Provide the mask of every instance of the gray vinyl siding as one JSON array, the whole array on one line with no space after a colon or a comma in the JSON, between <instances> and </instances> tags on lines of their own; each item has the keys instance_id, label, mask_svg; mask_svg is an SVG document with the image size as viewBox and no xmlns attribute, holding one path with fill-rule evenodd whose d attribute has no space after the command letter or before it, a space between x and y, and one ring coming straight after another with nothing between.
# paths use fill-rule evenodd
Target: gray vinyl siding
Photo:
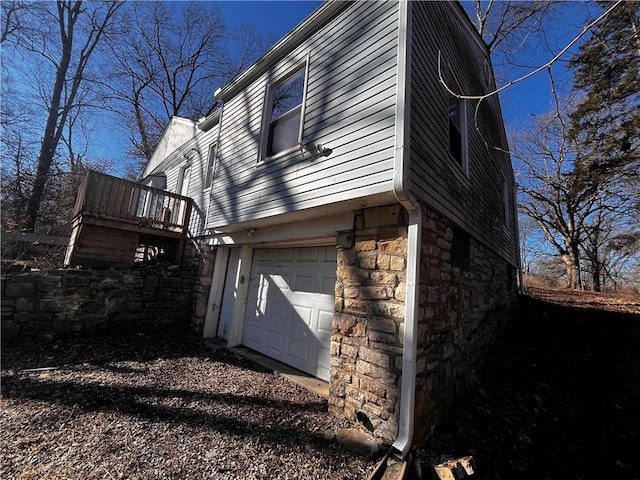
<instances>
[{"instance_id":1,"label":"gray vinyl siding","mask_svg":"<svg viewBox=\"0 0 640 480\"><path fill-rule=\"evenodd\" d=\"M197 135L182 145L163 161L158 171L162 171L166 176L166 190L175 193L179 193L180 171L186 162L185 155L191 156L191 172L189 184L188 195L193 201L188 233L191 238L206 235L205 225L207 202L210 191L204 189L210 144L215 142L217 135L217 126L206 132L198 131ZM201 153L199 154L191 149L195 148Z\"/></svg>"},{"instance_id":2,"label":"gray vinyl siding","mask_svg":"<svg viewBox=\"0 0 640 480\"><path fill-rule=\"evenodd\" d=\"M494 96L483 102L479 110L477 123L481 133L476 130L475 110L477 101L467 101L468 176L450 156L448 145L448 94L438 80L438 50L451 67L465 94L482 94L494 89L492 77L486 74L484 49L474 41L464 21L454 10L457 6L444 2L412 2L413 25L412 41L410 145L411 149L410 188L413 193L513 264L517 264L517 248L514 211L506 222L503 218L502 179L506 179L509 191L513 192L514 180L509 157L499 149L508 150L498 99Z\"/></svg>"},{"instance_id":3,"label":"gray vinyl siding","mask_svg":"<svg viewBox=\"0 0 640 480\"><path fill-rule=\"evenodd\" d=\"M218 152L218 168L214 180L208 227L224 229L226 225L334 203L375 194L392 191L397 60L398 7L396 2L363 2L350 5L328 24L274 63L269 69L224 103ZM281 157L258 162L262 119L267 86L305 58L309 61L303 121L303 143L320 144L332 150L329 157L296 151Z\"/></svg>"}]
</instances>

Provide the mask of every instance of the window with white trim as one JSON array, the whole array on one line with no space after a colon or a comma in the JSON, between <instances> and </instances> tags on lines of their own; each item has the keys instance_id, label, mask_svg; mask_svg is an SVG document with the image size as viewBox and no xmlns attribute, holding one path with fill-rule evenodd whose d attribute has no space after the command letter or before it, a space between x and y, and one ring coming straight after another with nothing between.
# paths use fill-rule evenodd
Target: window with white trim
<instances>
[{"instance_id":1,"label":"window with white trim","mask_svg":"<svg viewBox=\"0 0 640 480\"><path fill-rule=\"evenodd\" d=\"M261 159L273 157L286 152L299 145L302 140L302 132L304 104L304 97L306 81L306 62L292 70L286 75L268 87L265 111Z\"/></svg>"},{"instance_id":2,"label":"window with white trim","mask_svg":"<svg viewBox=\"0 0 640 480\"><path fill-rule=\"evenodd\" d=\"M454 94L448 91L448 130L449 150L450 156L466 173L468 168L468 145L466 120L467 112L466 101L456 96L462 94L462 90L449 68L448 83L448 87Z\"/></svg>"},{"instance_id":3,"label":"window with white trim","mask_svg":"<svg viewBox=\"0 0 640 480\"><path fill-rule=\"evenodd\" d=\"M214 142L209 148L208 154L207 165L205 175L204 189L209 189L212 185L214 172L216 151L216 145Z\"/></svg>"}]
</instances>

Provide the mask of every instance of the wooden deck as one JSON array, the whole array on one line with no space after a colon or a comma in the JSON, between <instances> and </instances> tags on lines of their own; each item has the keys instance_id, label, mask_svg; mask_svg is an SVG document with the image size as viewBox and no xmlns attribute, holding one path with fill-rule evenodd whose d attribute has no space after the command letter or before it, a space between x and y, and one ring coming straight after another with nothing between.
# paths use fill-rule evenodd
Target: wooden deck
<instances>
[{"instance_id":1,"label":"wooden deck","mask_svg":"<svg viewBox=\"0 0 640 480\"><path fill-rule=\"evenodd\" d=\"M192 203L190 198L108 175L95 171L90 171L79 191L73 214L72 231L65 259L65 265L102 266L127 266L141 260L150 260L150 252L162 253L167 260L180 263L187 232Z\"/></svg>"}]
</instances>

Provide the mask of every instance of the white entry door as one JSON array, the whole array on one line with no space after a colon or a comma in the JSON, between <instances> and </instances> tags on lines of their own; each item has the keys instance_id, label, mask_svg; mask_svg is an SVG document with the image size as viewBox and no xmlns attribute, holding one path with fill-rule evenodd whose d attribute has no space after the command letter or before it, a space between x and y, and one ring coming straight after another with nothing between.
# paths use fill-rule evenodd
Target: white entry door
<instances>
[{"instance_id":1,"label":"white entry door","mask_svg":"<svg viewBox=\"0 0 640 480\"><path fill-rule=\"evenodd\" d=\"M329 380L330 343L333 317L336 276L336 246L258 249L254 250L245 321L243 332L243 342L246 346L324 380Z\"/></svg>"},{"instance_id":2,"label":"white entry door","mask_svg":"<svg viewBox=\"0 0 640 480\"><path fill-rule=\"evenodd\" d=\"M230 250L221 306L220 315L218 325L217 336L230 341L232 322L239 283L241 251L241 248L235 248Z\"/></svg>"}]
</instances>

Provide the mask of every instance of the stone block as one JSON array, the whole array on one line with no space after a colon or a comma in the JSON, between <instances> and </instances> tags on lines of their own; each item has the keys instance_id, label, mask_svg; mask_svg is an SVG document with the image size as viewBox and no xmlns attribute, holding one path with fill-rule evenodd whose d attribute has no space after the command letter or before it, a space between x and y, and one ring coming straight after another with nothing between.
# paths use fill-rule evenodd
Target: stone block
<instances>
[{"instance_id":1,"label":"stone block","mask_svg":"<svg viewBox=\"0 0 640 480\"><path fill-rule=\"evenodd\" d=\"M383 271L376 271L371 273L371 279L375 284L382 285L389 285L396 286L398 283L398 278L397 274Z\"/></svg>"},{"instance_id":2,"label":"stone block","mask_svg":"<svg viewBox=\"0 0 640 480\"><path fill-rule=\"evenodd\" d=\"M390 270L395 271L404 271L406 268L406 257L402 256L391 256L390 269Z\"/></svg>"},{"instance_id":3,"label":"stone block","mask_svg":"<svg viewBox=\"0 0 640 480\"><path fill-rule=\"evenodd\" d=\"M345 287L343 293L344 297L353 299L358 298L359 290L357 287Z\"/></svg>"},{"instance_id":4,"label":"stone block","mask_svg":"<svg viewBox=\"0 0 640 480\"><path fill-rule=\"evenodd\" d=\"M338 279L342 279L346 281L353 282L359 282L365 280L369 278L369 272L360 268L353 266L337 265L337 275Z\"/></svg>"},{"instance_id":5,"label":"stone block","mask_svg":"<svg viewBox=\"0 0 640 480\"><path fill-rule=\"evenodd\" d=\"M159 302L168 301L172 300L172 292L163 290L158 290L155 296L155 300Z\"/></svg>"},{"instance_id":6,"label":"stone block","mask_svg":"<svg viewBox=\"0 0 640 480\"><path fill-rule=\"evenodd\" d=\"M380 399L382 399L386 396L387 386L371 379L364 377L360 376L358 379L358 387L362 390L371 394Z\"/></svg>"},{"instance_id":7,"label":"stone block","mask_svg":"<svg viewBox=\"0 0 640 480\"><path fill-rule=\"evenodd\" d=\"M34 283L24 281L19 283L11 281L12 282L7 282L5 290L4 295L9 298L30 297L34 295L36 290Z\"/></svg>"},{"instance_id":8,"label":"stone block","mask_svg":"<svg viewBox=\"0 0 640 480\"><path fill-rule=\"evenodd\" d=\"M53 320L52 328L54 332L60 333L71 332L71 326L72 320L65 315L56 315Z\"/></svg>"},{"instance_id":9,"label":"stone block","mask_svg":"<svg viewBox=\"0 0 640 480\"><path fill-rule=\"evenodd\" d=\"M438 479L441 480L460 480L469 477L475 473L473 457L469 456L458 458L436 465L433 467Z\"/></svg>"},{"instance_id":10,"label":"stone block","mask_svg":"<svg viewBox=\"0 0 640 480\"><path fill-rule=\"evenodd\" d=\"M1 330L0 334L3 342L6 341L15 341L19 339L22 328L22 325L9 321L2 320L1 325Z\"/></svg>"},{"instance_id":11,"label":"stone block","mask_svg":"<svg viewBox=\"0 0 640 480\"><path fill-rule=\"evenodd\" d=\"M358 353L358 347L356 346L351 345L347 344L342 344L340 351L340 356L343 358L347 358L354 359L357 357Z\"/></svg>"},{"instance_id":12,"label":"stone block","mask_svg":"<svg viewBox=\"0 0 640 480\"><path fill-rule=\"evenodd\" d=\"M128 274L126 274L122 276L121 282L128 287L142 287L143 285L143 279L138 275Z\"/></svg>"},{"instance_id":13,"label":"stone block","mask_svg":"<svg viewBox=\"0 0 640 480\"><path fill-rule=\"evenodd\" d=\"M357 372L375 379L378 379L384 383L388 383L389 385L393 385L395 381L395 376L386 368L381 367L373 364L359 358L356 362L356 372Z\"/></svg>"},{"instance_id":14,"label":"stone block","mask_svg":"<svg viewBox=\"0 0 640 480\"><path fill-rule=\"evenodd\" d=\"M378 254L377 259L377 268L381 270L389 270L391 265L391 255L387 254Z\"/></svg>"},{"instance_id":15,"label":"stone block","mask_svg":"<svg viewBox=\"0 0 640 480\"><path fill-rule=\"evenodd\" d=\"M39 301L38 310L42 311L55 313L64 311L64 307L61 303L60 299L42 299Z\"/></svg>"},{"instance_id":16,"label":"stone block","mask_svg":"<svg viewBox=\"0 0 640 480\"><path fill-rule=\"evenodd\" d=\"M183 292L173 292L171 295L171 300L173 300L175 302L183 302L187 300L187 295Z\"/></svg>"},{"instance_id":17,"label":"stone block","mask_svg":"<svg viewBox=\"0 0 640 480\"><path fill-rule=\"evenodd\" d=\"M384 254L397 255L406 255L407 251L407 243L406 239L402 238L398 238L393 240L381 241L380 244L380 252Z\"/></svg>"},{"instance_id":18,"label":"stone block","mask_svg":"<svg viewBox=\"0 0 640 480\"><path fill-rule=\"evenodd\" d=\"M330 381L329 387L330 395L340 397L344 397L346 394L346 386L344 382L334 377L332 377Z\"/></svg>"},{"instance_id":19,"label":"stone block","mask_svg":"<svg viewBox=\"0 0 640 480\"><path fill-rule=\"evenodd\" d=\"M393 298L400 301L404 302L406 297L406 285L404 282L400 282L397 286L394 292Z\"/></svg>"},{"instance_id":20,"label":"stone block","mask_svg":"<svg viewBox=\"0 0 640 480\"><path fill-rule=\"evenodd\" d=\"M15 300L15 312L33 312L36 306L36 302L34 298L30 298L20 297Z\"/></svg>"},{"instance_id":21,"label":"stone block","mask_svg":"<svg viewBox=\"0 0 640 480\"><path fill-rule=\"evenodd\" d=\"M66 288L71 287L82 287L89 286L91 282L91 277L80 270L78 270L64 276L62 280L62 286Z\"/></svg>"},{"instance_id":22,"label":"stone block","mask_svg":"<svg viewBox=\"0 0 640 480\"><path fill-rule=\"evenodd\" d=\"M356 261L356 252L352 249L346 249L344 250L338 250L337 255L337 265L354 265Z\"/></svg>"},{"instance_id":23,"label":"stone block","mask_svg":"<svg viewBox=\"0 0 640 480\"><path fill-rule=\"evenodd\" d=\"M372 270L376 269L377 261L377 252L362 252L357 254L357 265L361 268L365 269Z\"/></svg>"},{"instance_id":24,"label":"stone block","mask_svg":"<svg viewBox=\"0 0 640 480\"><path fill-rule=\"evenodd\" d=\"M348 249L352 248L354 240L352 231L344 231L338 232L337 237L337 245L338 249Z\"/></svg>"},{"instance_id":25,"label":"stone block","mask_svg":"<svg viewBox=\"0 0 640 480\"><path fill-rule=\"evenodd\" d=\"M388 206L363 209L363 214L364 224L366 228L372 228L386 226L396 225L400 224L402 217L402 206L398 204Z\"/></svg>"},{"instance_id":26,"label":"stone block","mask_svg":"<svg viewBox=\"0 0 640 480\"><path fill-rule=\"evenodd\" d=\"M343 302L344 304L344 310L347 312L363 314L370 314L374 312L373 303L350 298L345 298Z\"/></svg>"},{"instance_id":27,"label":"stone block","mask_svg":"<svg viewBox=\"0 0 640 480\"><path fill-rule=\"evenodd\" d=\"M370 342L374 342L383 343L390 345L399 345L399 340L397 335L388 333L381 332L371 329L367 331L367 337Z\"/></svg>"},{"instance_id":28,"label":"stone block","mask_svg":"<svg viewBox=\"0 0 640 480\"><path fill-rule=\"evenodd\" d=\"M382 316L400 319L403 319L405 315L405 307L404 303L396 303L380 301L373 303L373 312L377 315L382 315Z\"/></svg>"},{"instance_id":29,"label":"stone block","mask_svg":"<svg viewBox=\"0 0 640 480\"><path fill-rule=\"evenodd\" d=\"M360 289L360 297L365 300L370 299L389 299L392 295L393 289L389 287L379 286L361 286Z\"/></svg>"},{"instance_id":30,"label":"stone block","mask_svg":"<svg viewBox=\"0 0 640 480\"><path fill-rule=\"evenodd\" d=\"M395 321L391 319L382 317L374 317L376 316L367 318L367 328L375 330L381 332L395 334L397 330L397 325Z\"/></svg>"},{"instance_id":31,"label":"stone block","mask_svg":"<svg viewBox=\"0 0 640 480\"><path fill-rule=\"evenodd\" d=\"M377 242L375 238L357 238L354 244L354 248L356 252L374 252L377 248Z\"/></svg>"},{"instance_id":32,"label":"stone block","mask_svg":"<svg viewBox=\"0 0 640 480\"><path fill-rule=\"evenodd\" d=\"M386 353L366 347L361 346L358 351L359 358L365 361L378 366L388 369L390 365L389 357Z\"/></svg>"},{"instance_id":33,"label":"stone block","mask_svg":"<svg viewBox=\"0 0 640 480\"><path fill-rule=\"evenodd\" d=\"M335 314L333 321L333 330L336 334L354 337L363 337L365 333L365 328L364 321L361 319L352 315L344 314Z\"/></svg>"}]
</instances>

